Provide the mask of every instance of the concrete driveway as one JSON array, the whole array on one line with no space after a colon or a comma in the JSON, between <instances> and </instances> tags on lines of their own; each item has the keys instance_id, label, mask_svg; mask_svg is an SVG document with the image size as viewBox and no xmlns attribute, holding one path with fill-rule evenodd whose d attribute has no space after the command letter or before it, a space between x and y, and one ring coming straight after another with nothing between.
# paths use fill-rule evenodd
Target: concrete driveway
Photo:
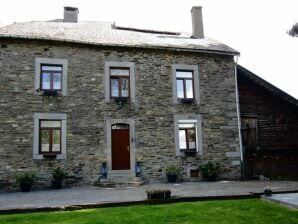
<instances>
[{"instance_id":1,"label":"concrete driveway","mask_svg":"<svg viewBox=\"0 0 298 224\"><path fill-rule=\"evenodd\" d=\"M34 191L26 193L21 192L11 193L0 193L0 212L3 212L11 210L22 210L26 209L31 210L43 208L57 208L79 205L98 205L112 203L141 202L147 199L146 190L151 189L170 189L173 197L180 198L202 197L217 196L230 196L259 194L263 192L264 188L270 187L275 192L298 191L298 182L292 181L220 181L216 182L186 182L174 184L162 183L164 184L150 184L139 187L129 188L101 188L92 186L76 187L58 190Z\"/></svg>"}]
</instances>

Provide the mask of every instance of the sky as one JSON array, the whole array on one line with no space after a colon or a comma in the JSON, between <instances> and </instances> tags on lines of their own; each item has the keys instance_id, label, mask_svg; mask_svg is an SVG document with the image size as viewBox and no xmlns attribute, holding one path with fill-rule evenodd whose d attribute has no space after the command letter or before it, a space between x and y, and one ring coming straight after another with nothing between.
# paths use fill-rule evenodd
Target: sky
<instances>
[{"instance_id":1,"label":"sky","mask_svg":"<svg viewBox=\"0 0 298 224\"><path fill-rule=\"evenodd\" d=\"M79 21L102 21L115 22L119 25L141 28L172 31L192 32L190 11L192 6L203 6L203 13L204 31L205 35L224 43L239 51L241 55L238 59L238 63L297 99L298 95L298 38L287 35L287 31L298 21L298 0L177 0L63 0L0 0L0 24L4 25L16 22L49 20L63 17L63 6L79 7Z\"/></svg>"}]
</instances>

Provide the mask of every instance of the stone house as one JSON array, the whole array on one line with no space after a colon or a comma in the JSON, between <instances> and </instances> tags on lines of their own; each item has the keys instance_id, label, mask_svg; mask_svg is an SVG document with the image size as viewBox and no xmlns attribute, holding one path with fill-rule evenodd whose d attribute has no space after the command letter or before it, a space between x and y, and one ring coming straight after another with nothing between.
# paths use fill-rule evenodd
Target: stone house
<instances>
[{"instance_id":1,"label":"stone house","mask_svg":"<svg viewBox=\"0 0 298 224\"><path fill-rule=\"evenodd\" d=\"M67 184L90 184L98 179L101 165L106 160L108 177L110 181L129 180L135 176L135 163L140 159L142 163L142 178L153 182L164 181L166 166L173 163L182 167L182 180L198 180L197 166L207 160L219 160L225 169L222 178L236 179L240 177L239 129L237 119L237 113L234 57L240 54L230 47L204 36L201 7L193 7L191 11L193 27L193 34L148 30L117 26L115 23L78 21L78 8L64 7L64 19L44 22L33 22L17 23L0 28L0 153L0 181L12 181L15 173L21 170L29 170L37 173L41 184L49 185L51 168L59 166L67 170L69 177Z\"/></svg>"}]
</instances>

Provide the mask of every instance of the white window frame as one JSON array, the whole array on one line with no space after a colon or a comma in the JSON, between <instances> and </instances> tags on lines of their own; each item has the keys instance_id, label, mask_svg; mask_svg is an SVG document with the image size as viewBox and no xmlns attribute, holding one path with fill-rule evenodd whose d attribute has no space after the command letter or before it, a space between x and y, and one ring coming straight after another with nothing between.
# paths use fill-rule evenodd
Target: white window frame
<instances>
[{"instance_id":1,"label":"white window frame","mask_svg":"<svg viewBox=\"0 0 298 224\"><path fill-rule=\"evenodd\" d=\"M67 94L67 82L68 64L68 60L66 59L61 59L43 58L35 58L35 93L38 94L42 95L41 86L41 82L40 84L41 76L41 65L45 64L50 65L61 65L62 67L62 89L61 94L62 96L66 96Z\"/></svg>"},{"instance_id":2,"label":"white window frame","mask_svg":"<svg viewBox=\"0 0 298 224\"><path fill-rule=\"evenodd\" d=\"M202 132L201 123L201 115L199 114L178 114L174 115L175 137L175 148L176 156L183 156L185 155L183 151L180 150L179 143L179 124L187 123L191 124L195 124L196 134L196 156L202 156L203 154Z\"/></svg>"},{"instance_id":3,"label":"white window frame","mask_svg":"<svg viewBox=\"0 0 298 224\"><path fill-rule=\"evenodd\" d=\"M129 70L130 75L129 82L130 90L129 88L130 94L130 98L129 96L130 102L135 102L135 63L133 62L122 62L106 61L105 64L105 77L104 81L105 91L105 102L109 102L113 101L113 100L110 95L110 68L118 68L116 67L123 68L128 68Z\"/></svg>"},{"instance_id":4,"label":"white window frame","mask_svg":"<svg viewBox=\"0 0 298 224\"><path fill-rule=\"evenodd\" d=\"M172 85L173 95L173 102L174 104L178 104L179 102L177 94L177 88L176 71L191 71L193 74L193 84L194 90L193 88L194 95L194 99L197 104L200 104L200 91L199 76L199 72L198 65L193 65L177 64L173 64L172 67L172 81L173 87Z\"/></svg>"},{"instance_id":5,"label":"white window frame","mask_svg":"<svg viewBox=\"0 0 298 224\"><path fill-rule=\"evenodd\" d=\"M56 159L66 159L66 125L67 115L65 114L51 113L34 113L34 124L33 143L33 159L39 160L44 158L43 154L40 154L39 150L40 144L39 145L40 137L40 120L61 120L61 153L56 155Z\"/></svg>"}]
</instances>

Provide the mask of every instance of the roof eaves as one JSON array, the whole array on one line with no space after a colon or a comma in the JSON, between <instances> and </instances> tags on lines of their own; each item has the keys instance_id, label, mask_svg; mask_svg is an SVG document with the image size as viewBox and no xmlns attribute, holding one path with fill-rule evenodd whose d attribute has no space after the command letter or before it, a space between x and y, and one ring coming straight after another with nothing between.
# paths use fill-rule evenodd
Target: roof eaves
<instances>
[{"instance_id":1,"label":"roof eaves","mask_svg":"<svg viewBox=\"0 0 298 224\"><path fill-rule=\"evenodd\" d=\"M99 46L118 47L137 48L150 49L171 50L186 52L192 52L205 53L218 54L222 55L237 56L241 54L237 51L229 51L221 50L207 49L191 48L187 48L171 46L146 45L131 45L117 44L101 43L85 41L82 41L70 39L53 38L49 37L37 37L25 35L16 35L4 34L0 34L0 38L22 39L31 40L42 40L53 41L71 43L83 44L90 45Z\"/></svg>"}]
</instances>

